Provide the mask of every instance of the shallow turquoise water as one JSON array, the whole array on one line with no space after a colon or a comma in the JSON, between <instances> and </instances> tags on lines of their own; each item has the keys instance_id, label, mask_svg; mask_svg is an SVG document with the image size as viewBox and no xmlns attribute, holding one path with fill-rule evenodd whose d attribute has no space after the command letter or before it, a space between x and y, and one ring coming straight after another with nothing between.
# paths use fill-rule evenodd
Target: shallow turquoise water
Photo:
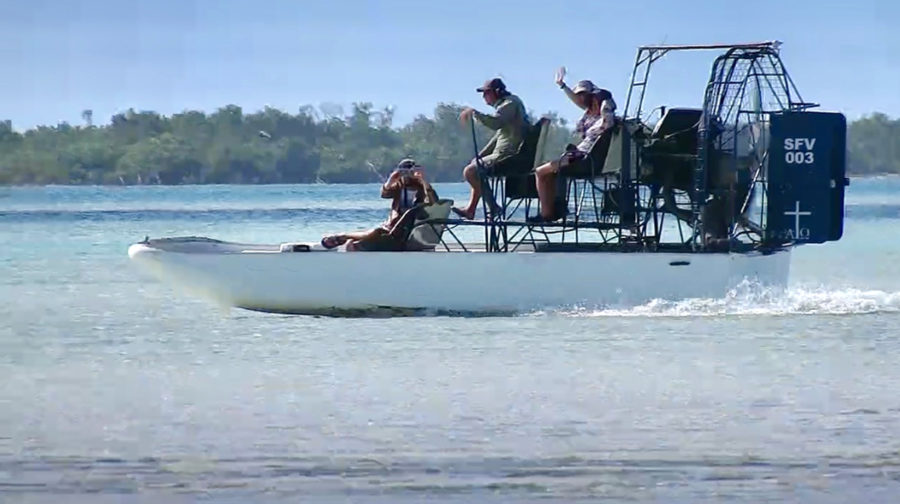
<instances>
[{"instance_id":1,"label":"shallow turquoise water","mask_svg":"<svg viewBox=\"0 0 900 504\"><path fill-rule=\"evenodd\" d=\"M900 492L900 370L900 178L854 180L849 190L845 238L838 243L798 248L793 255L791 287L785 295L738 291L722 299L698 299L603 310L572 307L499 318L341 319L275 316L225 309L179 295L134 270L125 253L129 243L149 236L198 235L248 242L312 241L327 232L372 225L385 217L376 186L261 186L0 188L0 501L51 502L311 501L316 502L480 501L547 502L603 498L649 502L731 501L736 502L891 502ZM464 185L438 185L440 195L464 200Z\"/></svg>"}]
</instances>

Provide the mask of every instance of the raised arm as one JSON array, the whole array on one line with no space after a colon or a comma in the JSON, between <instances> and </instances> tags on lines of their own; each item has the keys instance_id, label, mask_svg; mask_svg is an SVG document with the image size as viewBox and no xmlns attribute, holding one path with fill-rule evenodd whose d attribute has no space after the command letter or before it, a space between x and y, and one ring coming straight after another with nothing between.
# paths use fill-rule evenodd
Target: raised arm
<instances>
[{"instance_id":1,"label":"raised arm","mask_svg":"<svg viewBox=\"0 0 900 504\"><path fill-rule=\"evenodd\" d=\"M381 197L387 199L393 198L397 193L400 188L399 179L400 179L400 175L399 171L394 171L386 182L382 185L381 190Z\"/></svg>"},{"instance_id":2,"label":"raised arm","mask_svg":"<svg viewBox=\"0 0 900 504\"><path fill-rule=\"evenodd\" d=\"M573 92L564 82L560 84L560 88L564 91L567 97L577 106L583 110L587 110L587 107L579 103L574 92Z\"/></svg>"},{"instance_id":3,"label":"raised arm","mask_svg":"<svg viewBox=\"0 0 900 504\"><path fill-rule=\"evenodd\" d=\"M579 103L574 92L565 84L564 80L566 72L565 67L560 67L557 71L555 77L555 82L565 93L568 98L577 106L583 110L587 110L587 107Z\"/></svg>"}]
</instances>

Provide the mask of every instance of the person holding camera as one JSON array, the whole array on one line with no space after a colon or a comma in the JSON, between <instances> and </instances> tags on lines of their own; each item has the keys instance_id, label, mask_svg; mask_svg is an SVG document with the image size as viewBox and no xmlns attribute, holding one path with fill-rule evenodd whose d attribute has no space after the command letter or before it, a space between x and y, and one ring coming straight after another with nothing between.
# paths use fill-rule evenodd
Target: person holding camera
<instances>
[{"instance_id":1,"label":"person holding camera","mask_svg":"<svg viewBox=\"0 0 900 504\"><path fill-rule=\"evenodd\" d=\"M392 198L391 212L388 220L384 222L385 227L391 227L408 210L421 203L433 203L437 201L436 193L430 184L424 177L424 168L411 159L404 159L398 165L387 181L381 187L381 198Z\"/></svg>"},{"instance_id":2,"label":"person holding camera","mask_svg":"<svg viewBox=\"0 0 900 504\"><path fill-rule=\"evenodd\" d=\"M437 194L425 177L424 168L411 159L403 159L381 187L381 197L392 200L389 217L379 227L366 231L336 234L324 237L321 242L322 246L329 249L346 244L346 251L366 250L370 248L390 248L387 242L394 238L391 233L397 223L406 211L422 203L432 204L438 201Z\"/></svg>"},{"instance_id":3,"label":"person holding camera","mask_svg":"<svg viewBox=\"0 0 900 504\"><path fill-rule=\"evenodd\" d=\"M561 168L580 162L589 154L592 148L601 135L615 124L615 113L616 105L610 92L596 86L589 80L580 80L572 90L564 83L565 69L561 68L556 75L556 83L574 104L585 111L575 128L582 140L576 145L568 144L566 151L559 159L544 164L535 169L535 178L540 204L540 215L528 219L531 223L551 222L562 218L566 208L556 208L563 205L556 203L557 178Z\"/></svg>"}]
</instances>

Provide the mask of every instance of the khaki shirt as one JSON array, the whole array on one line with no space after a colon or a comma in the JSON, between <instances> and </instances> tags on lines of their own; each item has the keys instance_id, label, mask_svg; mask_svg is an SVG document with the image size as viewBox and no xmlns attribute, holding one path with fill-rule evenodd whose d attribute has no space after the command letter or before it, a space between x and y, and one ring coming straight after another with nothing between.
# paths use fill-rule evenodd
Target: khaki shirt
<instances>
[{"instance_id":1,"label":"khaki shirt","mask_svg":"<svg viewBox=\"0 0 900 504\"><path fill-rule=\"evenodd\" d=\"M508 95L494 104L495 113L491 115L475 111L474 115L475 119L488 128L496 132L480 152L480 156L495 154L502 156L515 154L518 150L523 138L527 124L526 110L521 100L516 95Z\"/></svg>"}]
</instances>

